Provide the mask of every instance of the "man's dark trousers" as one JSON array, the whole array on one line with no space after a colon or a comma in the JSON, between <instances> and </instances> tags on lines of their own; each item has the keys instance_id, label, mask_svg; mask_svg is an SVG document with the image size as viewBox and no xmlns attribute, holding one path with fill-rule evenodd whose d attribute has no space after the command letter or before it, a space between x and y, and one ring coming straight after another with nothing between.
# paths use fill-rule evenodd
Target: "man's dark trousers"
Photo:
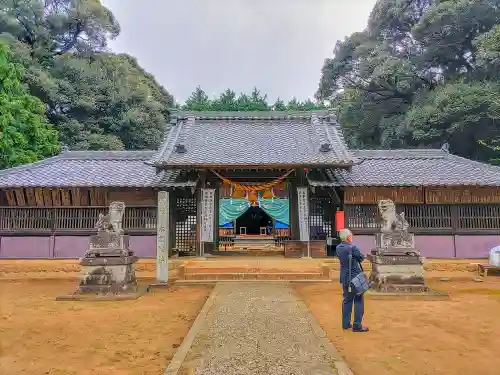
<instances>
[{"instance_id":1,"label":"man's dark trousers","mask_svg":"<svg viewBox=\"0 0 500 375\"><path fill-rule=\"evenodd\" d=\"M352 286L351 288L351 292L348 291L348 285L343 285L343 293L342 316L342 327L345 329L349 328L350 321L352 313L353 305L354 303L354 316L353 329L362 328L362 320L364 313L364 299L363 295L356 295Z\"/></svg>"}]
</instances>

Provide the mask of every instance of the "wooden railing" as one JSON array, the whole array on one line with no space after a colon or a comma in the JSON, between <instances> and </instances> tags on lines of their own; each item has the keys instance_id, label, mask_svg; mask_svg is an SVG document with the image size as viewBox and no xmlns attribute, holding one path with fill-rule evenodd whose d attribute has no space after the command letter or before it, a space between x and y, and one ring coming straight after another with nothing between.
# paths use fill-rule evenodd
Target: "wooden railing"
<instances>
[{"instance_id":1,"label":"wooden railing","mask_svg":"<svg viewBox=\"0 0 500 375\"><path fill-rule=\"evenodd\" d=\"M12 207L0 207L0 232L14 233L45 232L84 232L95 231L94 227L98 219L100 213L107 213L108 207L60 207L46 208L30 207L26 208ZM156 221L157 207L126 207L123 220L123 227L126 232L156 232Z\"/></svg>"},{"instance_id":2,"label":"wooden railing","mask_svg":"<svg viewBox=\"0 0 500 375\"><path fill-rule=\"evenodd\" d=\"M433 205L415 204L397 204L396 209L397 213L404 212L411 231L423 233L463 233L500 232L500 204L437 204ZM377 218L377 206L369 204L361 204L357 205L345 205L346 226L351 229L358 232L375 232L379 230L380 224Z\"/></svg>"}]
</instances>

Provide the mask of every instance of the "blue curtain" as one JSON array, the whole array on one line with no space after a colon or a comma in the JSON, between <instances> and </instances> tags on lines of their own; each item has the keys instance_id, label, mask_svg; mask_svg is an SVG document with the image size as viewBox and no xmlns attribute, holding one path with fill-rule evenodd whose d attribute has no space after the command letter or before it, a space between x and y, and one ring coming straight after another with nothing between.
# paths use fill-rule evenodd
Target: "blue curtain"
<instances>
[{"instance_id":1,"label":"blue curtain","mask_svg":"<svg viewBox=\"0 0 500 375\"><path fill-rule=\"evenodd\" d=\"M260 207L271 217L277 221L289 225L289 200L280 198L269 199L265 199L261 198L259 202Z\"/></svg>"},{"instance_id":2,"label":"blue curtain","mask_svg":"<svg viewBox=\"0 0 500 375\"><path fill-rule=\"evenodd\" d=\"M289 228L289 224L286 224L279 221L276 221L275 226L276 229L284 229Z\"/></svg>"},{"instance_id":3,"label":"blue curtain","mask_svg":"<svg viewBox=\"0 0 500 375\"><path fill-rule=\"evenodd\" d=\"M224 198L219 200L219 226L222 226L235 220L246 212L250 206L250 202L246 199L242 198Z\"/></svg>"}]
</instances>

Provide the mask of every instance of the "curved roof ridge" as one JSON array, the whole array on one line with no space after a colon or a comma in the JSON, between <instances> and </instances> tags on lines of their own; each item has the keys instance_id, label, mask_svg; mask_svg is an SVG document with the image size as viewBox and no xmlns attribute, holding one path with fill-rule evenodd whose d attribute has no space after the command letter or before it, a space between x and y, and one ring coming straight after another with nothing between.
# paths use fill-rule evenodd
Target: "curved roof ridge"
<instances>
[{"instance_id":1,"label":"curved roof ridge","mask_svg":"<svg viewBox=\"0 0 500 375\"><path fill-rule=\"evenodd\" d=\"M364 159L436 159L445 158L450 154L444 150L438 149L427 149L419 148L421 149L414 148L416 149L352 149L351 151L356 157Z\"/></svg>"},{"instance_id":2,"label":"curved roof ridge","mask_svg":"<svg viewBox=\"0 0 500 375\"><path fill-rule=\"evenodd\" d=\"M329 110L313 110L311 111L182 111L172 112L172 117L181 119L185 119L189 117L194 117L200 120L258 120L267 119L271 120L290 119L296 119L300 118L305 119L310 119L313 115L317 115L319 117L325 117L330 116Z\"/></svg>"}]
</instances>

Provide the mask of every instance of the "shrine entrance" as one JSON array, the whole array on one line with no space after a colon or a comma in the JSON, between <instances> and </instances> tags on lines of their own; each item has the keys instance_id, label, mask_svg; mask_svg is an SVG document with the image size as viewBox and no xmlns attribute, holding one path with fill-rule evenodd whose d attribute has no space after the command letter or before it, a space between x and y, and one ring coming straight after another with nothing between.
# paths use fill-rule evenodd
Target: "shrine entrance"
<instances>
[{"instance_id":1,"label":"shrine entrance","mask_svg":"<svg viewBox=\"0 0 500 375\"><path fill-rule=\"evenodd\" d=\"M248 208L246 212L238 218L236 220L236 233L242 235L271 235L273 231L273 220L261 207L257 206L253 206Z\"/></svg>"},{"instance_id":2,"label":"shrine entrance","mask_svg":"<svg viewBox=\"0 0 500 375\"><path fill-rule=\"evenodd\" d=\"M290 238L290 231L289 227L290 219L289 187L286 178L291 174L292 170L282 174L267 171L268 177L267 182L253 171L243 171L228 173L227 177L218 172L213 171L214 175L220 179L218 209L218 219L219 229L217 245L217 249L225 255L234 254L257 255L282 254L285 241ZM253 182L256 178L260 182Z\"/></svg>"}]
</instances>

